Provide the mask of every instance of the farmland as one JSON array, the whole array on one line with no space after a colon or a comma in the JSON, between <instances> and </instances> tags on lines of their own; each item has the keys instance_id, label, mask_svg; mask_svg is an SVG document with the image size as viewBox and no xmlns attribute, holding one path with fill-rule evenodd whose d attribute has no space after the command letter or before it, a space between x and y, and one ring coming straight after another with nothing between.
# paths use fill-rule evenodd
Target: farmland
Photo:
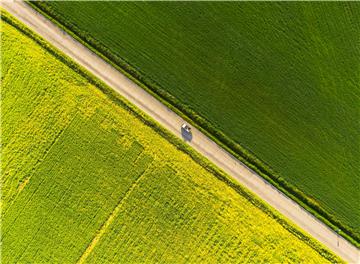
<instances>
[{"instance_id":1,"label":"farmland","mask_svg":"<svg viewBox=\"0 0 360 264\"><path fill-rule=\"evenodd\" d=\"M49 2L41 5L51 8L50 13L117 64L128 68L132 67L149 87L159 91L177 107L190 111L190 116L201 116L213 130L222 132L225 136L219 139L239 144L252 153L270 168L272 174L298 189L318 208L322 209L348 229L353 236L360 236L360 215L358 186L360 181L359 150L359 67L360 47L358 43L360 31L360 3L199 3L159 3Z\"/></svg>"},{"instance_id":2,"label":"farmland","mask_svg":"<svg viewBox=\"0 0 360 264\"><path fill-rule=\"evenodd\" d=\"M222 262L227 263L232 260L258 262L292 262L323 263L327 260L338 261L336 257L239 186L233 189L221 179L214 168L211 173L205 161L166 133L152 121L119 97L115 100L103 85L95 81L83 71L5 13L2 13L1 42L2 50L1 128L2 132L2 194L1 198L2 242L1 263L56 263L91 262L95 263L118 262Z\"/></svg>"}]
</instances>

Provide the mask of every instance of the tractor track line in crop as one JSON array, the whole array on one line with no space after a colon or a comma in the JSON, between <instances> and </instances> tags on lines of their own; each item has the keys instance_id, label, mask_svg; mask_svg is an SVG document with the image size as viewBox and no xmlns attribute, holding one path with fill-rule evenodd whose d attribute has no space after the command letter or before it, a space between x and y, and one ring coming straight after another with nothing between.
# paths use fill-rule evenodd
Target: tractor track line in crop
<instances>
[{"instance_id":1,"label":"tractor track line in crop","mask_svg":"<svg viewBox=\"0 0 360 264\"><path fill-rule=\"evenodd\" d=\"M96 233L96 234L81 256L77 262L79 264L84 263L95 247L108 228L112 223L114 220L118 215L123 204L123 203L126 199L138 185L138 184L142 178L143 179L145 174L146 174L148 169L147 169L137 178L125 194L120 200L116 207L115 208L111 213L109 216Z\"/></svg>"}]
</instances>

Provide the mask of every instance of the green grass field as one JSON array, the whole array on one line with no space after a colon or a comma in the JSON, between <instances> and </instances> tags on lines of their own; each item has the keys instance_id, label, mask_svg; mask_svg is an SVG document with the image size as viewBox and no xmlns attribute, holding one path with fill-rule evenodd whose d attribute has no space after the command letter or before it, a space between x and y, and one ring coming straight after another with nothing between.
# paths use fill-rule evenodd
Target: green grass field
<instances>
[{"instance_id":1,"label":"green grass field","mask_svg":"<svg viewBox=\"0 0 360 264\"><path fill-rule=\"evenodd\" d=\"M78 33L82 35L112 56L113 62L121 64L121 59L129 62L148 83L156 85L176 98L182 106L186 105L208 121L215 128L250 151L271 168L273 172L301 191L314 203L352 230L352 234L360 235L359 185L360 181L359 121L360 51L359 39L360 31L360 3L210 3L190 2L163 3L47 2L46 6L52 8L52 13Z\"/></svg>"},{"instance_id":2,"label":"green grass field","mask_svg":"<svg viewBox=\"0 0 360 264\"><path fill-rule=\"evenodd\" d=\"M1 238L1 263L115 263L153 263L158 262L177 263L188 262L192 263L266 262L323 263L340 260L239 186L233 189L206 166L197 163L207 164L203 159L168 134L149 119L122 99L113 100L100 83L95 86L81 69L77 67L3 12L1 24L2 71L1 106L2 155Z\"/></svg>"}]
</instances>

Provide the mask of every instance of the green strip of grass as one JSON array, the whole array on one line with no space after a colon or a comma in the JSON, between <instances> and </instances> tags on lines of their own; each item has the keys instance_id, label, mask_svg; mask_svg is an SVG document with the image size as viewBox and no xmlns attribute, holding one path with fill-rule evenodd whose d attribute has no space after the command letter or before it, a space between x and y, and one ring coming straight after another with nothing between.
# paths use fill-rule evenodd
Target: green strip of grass
<instances>
[{"instance_id":1,"label":"green strip of grass","mask_svg":"<svg viewBox=\"0 0 360 264\"><path fill-rule=\"evenodd\" d=\"M288 196L294 200L334 230L341 229L342 231L341 235L358 247L360 247L360 238L354 230L325 209L315 201L287 181L272 170L250 152L235 142L215 127L203 117L199 115L188 106L183 104L179 100L163 89L155 82L134 67L127 61L114 54L114 53L88 34L66 20L49 6L47 3L35 2L29 2L33 7L45 15L77 39L141 86L155 96L161 101L178 114L200 129L219 145L223 147L233 155Z\"/></svg>"}]
</instances>

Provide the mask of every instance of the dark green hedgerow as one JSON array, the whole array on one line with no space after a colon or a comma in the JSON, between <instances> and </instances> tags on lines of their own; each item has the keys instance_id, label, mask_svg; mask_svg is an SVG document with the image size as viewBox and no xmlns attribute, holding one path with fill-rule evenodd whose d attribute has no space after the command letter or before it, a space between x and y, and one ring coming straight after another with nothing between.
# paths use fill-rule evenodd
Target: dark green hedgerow
<instances>
[{"instance_id":1,"label":"dark green hedgerow","mask_svg":"<svg viewBox=\"0 0 360 264\"><path fill-rule=\"evenodd\" d=\"M257 197L251 192L243 187L224 172L183 142L183 141L165 129L157 122L145 114L116 92L94 76L84 68L75 63L69 58L55 49L40 37L13 19L10 15L5 12L2 12L2 20L10 24L35 41L46 50L60 61L68 66L98 88L109 98L118 105L126 109L132 114L141 120L142 122L150 127L183 152L189 155L192 159L203 167L212 174L232 188L238 193L246 198L254 205L260 209L279 223L287 230L303 241L325 258L334 263L338 263L342 262L339 258L313 238L307 235L297 227L289 222L289 221Z\"/></svg>"},{"instance_id":2,"label":"dark green hedgerow","mask_svg":"<svg viewBox=\"0 0 360 264\"><path fill-rule=\"evenodd\" d=\"M201 116L160 87L157 83L149 78L139 70L132 67L130 63L123 59L113 54L110 50L95 39L61 17L50 7L44 2L34 2L28 1L29 4L63 29L109 63L158 99L168 107L196 127L239 160L278 189L303 207L334 230L342 229L341 235L356 246L360 248L360 237L355 233L353 229L345 225L331 214L310 199L302 192L274 172L262 161L257 158L249 151L235 142L211 124L205 118Z\"/></svg>"}]
</instances>

